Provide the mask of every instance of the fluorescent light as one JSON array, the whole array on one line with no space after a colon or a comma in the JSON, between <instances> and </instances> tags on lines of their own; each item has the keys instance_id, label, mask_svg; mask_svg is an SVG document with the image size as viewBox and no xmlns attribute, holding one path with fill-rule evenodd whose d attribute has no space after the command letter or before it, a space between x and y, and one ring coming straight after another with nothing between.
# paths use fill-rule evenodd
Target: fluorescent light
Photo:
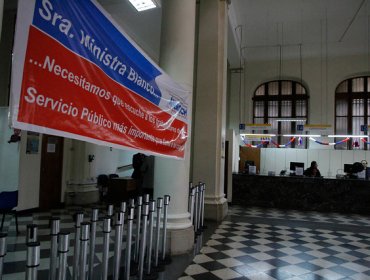
<instances>
[{"instance_id":1,"label":"fluorescent light","mask_svg":"<svg viewBox=\"0 0 370 280\"><path fill-rule=\"evenodd\" d=\"M276 119L272 119L278 122L306 122L306 119L304 118L274 118Z\"/></svg>"},{"instance_id":2,"label":"fluorescent light","mask_svg":"<svg viewBox=\"0 0 370 280\"><path fill-rule=\"evenodd\" d=\"M248 134L239 134L242 136L248 136L263 137L274 137L277 135L275 134L257 134L249 133L251 134L246 133Z\"/></svg>"},{"instance_id":3,"label":"fluorescent light","mask_svg":"<svg viewBox=\"0 0 370 280\"><path fill-rule=\"evenodd\" d=\"M150 9L158 7L157 6L157 4L152 0L129 0L132 5L133 5L138 12Z\"/></svg>"},{"instance_id":4,"label":"fluorescent light","mask_svg":"<svg viewBox=\"0 0 370 280\"><path fill-rule=\"evenodd\" d=\"M367 138L370 136L366 135L328 135L328 137L333 138Z\"/></svg>"},{"instance_id":5,"label":"fluorescent light","mask_svg":"<svg viewBox=\"0 0 370 280\"><path fill-rule=\"evenodd\" d=\"M287 137L321 137L321 135L317 135L303 134L294 134L296 135L292 134L285 134L282 136Z\"/></svg>"}]
</instances>

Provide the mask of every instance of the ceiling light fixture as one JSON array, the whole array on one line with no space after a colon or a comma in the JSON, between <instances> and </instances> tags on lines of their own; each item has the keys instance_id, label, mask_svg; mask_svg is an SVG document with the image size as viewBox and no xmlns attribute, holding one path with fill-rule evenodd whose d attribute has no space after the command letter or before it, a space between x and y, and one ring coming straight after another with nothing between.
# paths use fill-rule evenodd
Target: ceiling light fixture
<instances>
[{"instance_id":1,"label":"ceiling light fixture","mask_svg":"<svg viewBox=\"0 0 370 280\"><path fill-rule=\"evenodd\" d=\"M287 137L321 137L321 135L317 135L303 134L285 134L282 136Z\"/></svg>"},{"instance_id":2,"label":"ceiling light fixture","mask_svg":"<svg viewBox=\"0 0 370 280\"><path fill-rule=\"evenodd\" d=\"M370 136L366 135L328 135L328 137L333 138L367 138Z\"/></svg>"},{"instance_id":3,"label":"ceiling light fixture","mask_svg":"<svg viewBox=\"0 0 370 280\"><path fill-rule=\"evenodd\" d=\"M262 137L274 137L277 135L275 134L263 134L255 133L257 134L250 133L246 133L244 134L240 134L240 136L247 136Z\"/></svg>"},{"instance_id":4,"label":"ceiling light fixture","mask_svg":"<svg viewBox=\"0 0 370 280\"><path fill-rule=\"evenodd\" d=\"M287 117L289 118L275 118L274 120L278 122L306 122L306 119L304 118L291 118Z\"/></svg>"},{"instance_id":5,"label":"ceiling light fixture","mask_svg":"<svg viewBox=\"0 0 370 280\"><path fill-rule=\"evenodd\" d=\"M129 1L135 8L138 12L144 11L150 9L156 8L158 5L156 1L152 0L129 0Z\"/></svg>"}]
</instances>

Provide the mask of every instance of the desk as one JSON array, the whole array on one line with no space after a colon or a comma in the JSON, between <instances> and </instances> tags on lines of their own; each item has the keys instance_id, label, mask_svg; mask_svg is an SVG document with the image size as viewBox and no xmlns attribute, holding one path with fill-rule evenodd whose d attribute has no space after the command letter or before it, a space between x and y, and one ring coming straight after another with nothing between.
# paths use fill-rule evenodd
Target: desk
<instances>
[{"instance_id":1,"label":"desk","mask_svg":"<svg viewBox=\"0 0 370 280\"><path fill-rule=\"evenodd\" d=\"M133 197L136 195L137 187L137 182L136 180L129 177L119 177L117 178L113 178L109 179L108 186L107 197L107 201L110 203L118 204L119 203L127 200L131 197Z\"/></svg>"},{"instance_id":2,"label":"desk","mask_svg":"<svg viewBox=\"0 0 370 280\"><path fill-rule=\"evenodd\" d=\"M96 203L99 201L99 191L97 187L97 182L87 181L85 182L71 182L67 184L67 187L65 193L65 204L68 205L86 205Z\"/></svg>"},{"instance_id":3,"label":"desk","mask_svg":"<svg viewBox=\"0 0 370 280\"><path fill-rule=\"evenodd\" d=\"M304 210L327 212L370 214L370 181L355 179L337 179L321 178L299 177L253 175L239 174L234 173L233 176L233 190L232 203L246 206L269 207L274 208Z\"/></svg>"}]
</instances>

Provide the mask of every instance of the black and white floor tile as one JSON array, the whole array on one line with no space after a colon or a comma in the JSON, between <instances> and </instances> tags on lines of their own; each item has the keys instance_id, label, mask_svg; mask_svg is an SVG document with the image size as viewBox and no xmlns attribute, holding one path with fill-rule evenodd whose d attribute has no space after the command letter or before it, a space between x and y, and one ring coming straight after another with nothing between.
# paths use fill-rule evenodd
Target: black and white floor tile
<instances>
[{"instance_id":1,"label":"black and white floor tile","mask_svg":"<svg viewBox=\"0 0 370 280\"><path fill-rule=\"evenodd\" d=\"M348 280L370 279L370 220L367 216L295 211L255 208L246 208L231 206L227 217L210 233L206 233L210 237L197 254L178 258L177 264L169 265L170 273L161 273L159 279L172 280L244 279L261 280L339 280L350 279ZM74 227L73 214L78 210L83 210L85 214L84 220L89 221L91 208L72 208L49 211L19 216L19 224L20 234L16 235L14 217L7 217L3 231L8 232L7 245L7 254L4 259L4 271L3 280L12 280L25 279L26 245L25 246L26 226L32 223L38 225L38 238L41 243L41 254L40 266L38 270L38 279L42 280L48 277L50 243L50 236L49 219L53 216L61 217L61 229L71 231L67 279L71 279L73 261ZM100 224L97 232L96 267L100 264L102 259L103 237ZM100 218L107 214L103 207L100 212ZM114 233L112 230L111 243L114 243ZM112 247L109 255L113 255Z\"/></svg>"},{"instance_id":2,"label":"black and white floor tile","mask_svg":"<svg viewBox=\"0 0 370 280\"><path fill-rule=\"evenodd\" d=\"M184 272L180 280L246 279L257 280L313 280L326 279L330 280L347 279L370 279L370 223L367 217L355 215L325 214L309 212L285 211L270 209L251 208L245 209L237 207L232 207L227 218L222 222L208 241Z\"/></svg>"},{"instance_id":3,"label":"black and white floor tile","mask_svg":"<svg viewBox=\"0 0 370 280\"><path fill-rule=\"evenodd\" d=\"M49 212L39 212L18 216L18 222L20 234L16 234L15 219L8 215L4 224L3 232L7 232L8 236L6 240L7 244L7 253L4 258L3 275L3 280L21 280L25 279L26 261L26 233L28 224L37 224L37 229L38 241L40 241L40 265L38 268L38 279L48 279L50 259L49 260L50 250L50 233L49 222L51 217L60 217L60 230L70 232L70 245L68 255L67 279L71 279L73 263L73 248L75 236L75 224L73 220L73 214L77 211L84 211L84 221L90 221L91 208L70 207L65 209L53 210ZM95 267L102 262L103 241L102 223L97 223L98 227L96 235ZM111 249L109 255L111 258L113 255L114 231L112 231L110 245ZM106 209L102 208L99 213L100 219L106 215Z\"/></svg>"}]
</instances>

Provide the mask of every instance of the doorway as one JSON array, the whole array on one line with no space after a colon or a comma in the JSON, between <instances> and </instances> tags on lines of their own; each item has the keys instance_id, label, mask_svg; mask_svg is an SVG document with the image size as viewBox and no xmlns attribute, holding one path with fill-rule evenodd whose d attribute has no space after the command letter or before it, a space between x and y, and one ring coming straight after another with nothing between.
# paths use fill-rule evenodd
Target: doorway
<instances>
[{"instance_id":1,"label":"doorway","mask_svg":"<svg viewBox=\"0 0 370 280\"><path fill-rule=\"evenodd\" d=\"M44 134L42 138L41 170L40 177L39 209L48 210L54 208L59 208L61 205L61 189L63 162L63 148L64 138L56 136L48 135Z\"/></svg>"}]
</instances>

